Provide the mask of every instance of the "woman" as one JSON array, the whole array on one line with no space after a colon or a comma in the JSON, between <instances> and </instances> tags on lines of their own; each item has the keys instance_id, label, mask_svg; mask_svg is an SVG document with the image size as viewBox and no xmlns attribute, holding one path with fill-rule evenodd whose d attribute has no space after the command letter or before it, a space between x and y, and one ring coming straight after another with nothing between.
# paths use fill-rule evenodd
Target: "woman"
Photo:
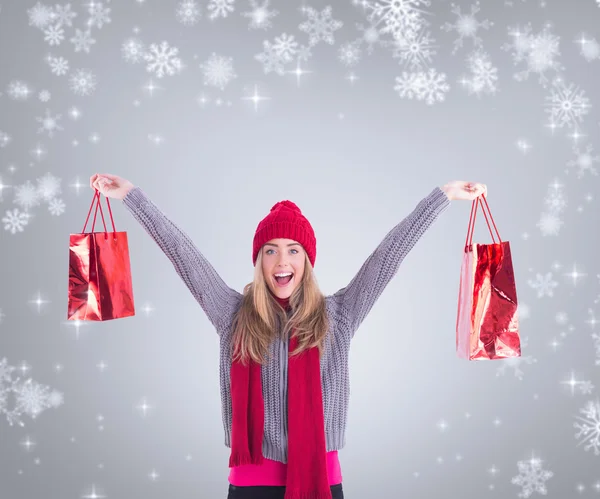
<instances>
[{"instance_id":1,"label":"woman","mask_svg":"<svg viewBox=\"0 0 600 499\"><path fill-rule=\"evenodd\" d=\"M90 186L106 196L120 199L165 253L210 320L220 338L220 391L226 446L231 448L228 499L343 499L342 476L337 451L345 446L345 431L349 398L349 347L354 334L415 243L439 215L455 199L472 200L488 191L484 184L455 181L433 189L408 216L393 228L367 259L349 284L332 295L324 296L319 290L313 270L316 257L316 238L311 225L296 205L288 200L276 203L257 227L252 246L253 281L245 286L242 294L228 287L191 240L154 205L140 188L113 174L95 174L90 179Z\"/></svg>"}]
</instances>

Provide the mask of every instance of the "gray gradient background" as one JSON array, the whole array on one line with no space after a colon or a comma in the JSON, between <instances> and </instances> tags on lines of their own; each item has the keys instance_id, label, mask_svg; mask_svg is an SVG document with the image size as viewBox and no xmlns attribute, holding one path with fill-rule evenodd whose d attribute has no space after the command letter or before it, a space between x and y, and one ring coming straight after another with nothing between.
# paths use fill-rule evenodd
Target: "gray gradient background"
<instances>
[{"instance_id":1,"label":"gray gradient background","mask_svg":"<svg viewBox=\"0 0 600 499\"><path fill-rule=\"evenodd\" d=\"M81 230L93 192L70 186L98 171L118 174L141 186L159 208L188 233L226 282L239 291L252 279L251 242L257 224L277 200L293 199L312 223L319 243L315 269L321 290L329 295L347 284L387 232L436 186L457 179L487 183L489 204L502 238L511 242L524 342L522 361L501 367L503 361L473 363L456 358L454 333L462 246L467 230L470 202L454 201L415 246L355 336L351 350L351 397L346 447L340 451L345 497L443 498L518 497L517 462L535 456L555 475L546 482L549 498L597 497L600 457L578 445L573 424L580 408L598 393L583 394L562 384L572 375L599 384L589 311L598 309L598 208L596 199L599 177L565 174L565 164L575 156L566 130L547 131L543 100L548 93L533 74L526 82L514 81L511 54L500 47L509 41L508 27L532 22L534 34L549 20L559 38L566 80L580 85L594 106L599 96L599 61L586 62L574 41L583 32L599 38L600 10L592 0L505 3L485 1L477 17L495 22L489 30L480 30L483 46L499 69L499 93L478 98L459 87L472 40L454 55L450 52L457 32L444 32L439 26L455 19L449 2L433 2L428 18L439 48L431 66L447 74L451 89L445 101L431 105L398 97L392 86L403 68L381 47L353 69L360 79L352 85L344 78L348 71L336 58L339 44L360 36L353 23L366 21L360 9L347 2L334 3L333 17L344 22L333 47L320 42L304 67L312 71L297 84L295 75L264 74L255 56L263 41L287 32L305 44L308 36L296 28L304 19L296 2L272 2L279 13L268 32L248 30L247 2L238 1L234 15L210 23L205 15L195 27L186 27L175 20L175 2L121 0L110 2L112 23L92 31L97 41L89 54L74 52L71 42L48 48L40 31L28 25L27 11L35 2L1 1L0 18L0 129L13 137L0 152L0 179L13 187L49 172L61 178L66 212L55 218L41 205L21 234L1 230L0 353L12 365L29 364L27 376L64 394L64 403L12 427L0 417L0 498L7 499L91 497L92 487L104 498L226 498L229 450L224 445L218 386L218 337L203 312L157 246L118 202L112 202L117 228L128 232L137 315L133 318L83 325L78 332L66 320L69 233ZM187 67L180 75L159 79L121 58L120 47L136 25L145 44L166 40L178 48ZM71 68L89 68L97 75L97 89L90 97L74 95L65 76L53 76L43 58L48 52L68 58ZM555 178L564 184L568 201L558 235L544 235L538 226L548 188ZM223 91L203 86L200 65L212 52L233 57L237 78ZM6 88L13 79L28 81L35 90L49 89L53 98L46 104L33 95L25 103L11 100ZM45 108L61 114L63 129L50 138L36 131ZM552 296L538 297L529 280L550 271L558 284ZM589 142L599 149L597 111L593 106L581 127ZM246 86L256 84L271 98L257 109L242 99ZM231 101L231 106L200 106L194 101L201 93ZM15 208L10 186L0 198L0 212ZM474 241L492 242L480 215ZM49 151L42 161L33 160L29 152L39 142ZM151 78L162 87L152 98L141 87ZM75 104L84 114L78 122L70 121L66 111ZM74 1L78 28L86 17L81 3ZM525 155L514 144L525 137L533 148ZM136 406L145 398L153 408L144 416ZM39 308L30 302L39 292L48 301ZM574 267L586 274L575 282L567 275ZM29 452L20 443L28 436L37 443ZM165 141L156 146L147 135L160 134ZM555 319L559 312L567 313L566 323ZM96 144L88 139L93 132L101 137ZM309 3L320 11L328 3ZM466 13L470 2L459 2Z\"/></svg>"}]
</instances>

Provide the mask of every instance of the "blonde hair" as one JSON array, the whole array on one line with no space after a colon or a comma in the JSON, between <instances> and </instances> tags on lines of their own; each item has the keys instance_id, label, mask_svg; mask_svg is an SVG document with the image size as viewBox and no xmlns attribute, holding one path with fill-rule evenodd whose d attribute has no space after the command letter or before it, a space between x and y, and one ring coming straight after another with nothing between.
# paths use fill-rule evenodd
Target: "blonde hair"
<instances>
[{"instance_id":1,"label":"blonde hair","mask_svg":"<svg viewBox=\"0 0 600 499\"><path fill-rule=\"evenodd\" d=\"M249 358L260 364L266 363L271 341L275 339L278 324L284 324L281 333L282 339L286 338L291 330L295 330L294 336L298 336L298 347L291 355L298 355L305 350L317 346L321 357L323 353L323 346L328 328L328 320L325 303L325 297L318 286L310 260L305 252L305 269L301 281L289 298L292 315L288 319L285 309L279 304L267 285L262 269L262 247L255 262L254 281L244 286L242 303L233 321L232 356L233 361L240 359L245 366Z\"/></svg>"}]
</instances>

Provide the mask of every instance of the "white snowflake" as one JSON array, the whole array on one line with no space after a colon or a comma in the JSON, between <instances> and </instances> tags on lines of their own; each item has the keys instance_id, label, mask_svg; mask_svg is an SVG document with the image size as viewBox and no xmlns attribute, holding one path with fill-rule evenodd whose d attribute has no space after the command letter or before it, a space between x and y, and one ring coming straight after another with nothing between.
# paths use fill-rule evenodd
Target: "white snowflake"
<instances>
[{"instance_id":1,"label":"white snowflake","mask_svg":"<svg viewBox=\"0 0 600 499\"><path fill-rule=\"evenodd\" d=\"M567 166L570 168L577 168L577 178L582 178L586 172L596 176L598 175L598 171L594 164L600 162L600 156L593 154L594 150L592 144L588 144L584 150L580 150L577 146L575 149L576 158L568 161Z\"/></svg>"},{"instance_id":2,"label":"white snowflake","mask_svg":"<svg viewBox=\"0 0 600 499\"><path fill-rule=\"evenodd\" d=\"M577 128L577 125L582 122L584 116L588 114L591 107L590 101L585 95L584 91L574 84L566 85L561 78L556 78L553 83L550 95L545 97L546 103L546 112L550 115L549 119L552 126L561 128L565 126L569 128Z\"/></svg>"},{"instance_id":3,"label":"white snowflake","mask_svg":"<svg viewBox=\"0 0 600 499\"><path fill-rule=\"evenodd\" d=\"M16 101L24 101L28 99L30 95L33 91L27 83L19 80L13 80L8 84L7 91L9 97Z\"/></svg>"},{"instance_id":4,"label":"white snowflake","mask_svg":"<svg viewBox=\"0 0 600 499\"><path fill-rule=\"evenodd\" d=\"M35 419L46 409L52 407L59 407L64 401L63 394L55 390L51 390L49 386L43 385L34 381L31 378L21 382L20 378L13 378L13 373L17 368L8 365L6 358L0 359L0 412L6 416L8 421L11 426L15 423L22 427L25 425L21 418L25 415ZM13 396L15 403L13 408L8 408L8 394Z\"/></svg>"},{"instance_id":5,"label":"white snowflake","mask_svg":"<svg viewBox=\"0 0 600 499\"><path fill-rule=\"evenodd\" d=\"M54 8L53 18L57 26L64 26L71 27L73 19L79 15L71 10L71 5L69 4L62 5L56 4Z\"/></svg>"},{"instance_id":6,"label":"white snowflake","mask_svg":"<svg viewBox=\"0 0 600 499\"><path fill-rule=\"evenodd\" d=\"M61 193L61 179L49 173L48 173L43 176L37 179L37 191L40 197L45 201L50 201Z\"/></svg>"},{"instance_id":7,"label":"white snowflake","mask_svg":"<svg viewBox=\"0 0 600 499\"><path fill-rule=\"evenodd\" d=\"M454 42L453 54L457 52L463 45L464 38L471 38L475 47L480 47L482 42L481 38L477 36L478 29L489 29L494 23L487 20L479 22L475 16L480 10L480 4L477 2L471 5L471 12L468 14L463 14L459 5L452 4L452 12L457 16L457 20L453 23L445 23L440 27L448 32L452 31L456 31L459 37Z\"/></svg>"},{"instance_id":8,"label":"white snowflake","mask_svg":"<svg viewBox=\"0 0 600 499\"><path fill-rule=\"evenodd\" d=\"M360 40L357 41L347 42L341 45L338 50L338 58L345 66L350 67L354 67L361 60L362 52L360 46Z\"/></svg>"},{"instance_id":9,"label":"white snowflake","mask_svg":"<svg viewBox=\"0 0 600 499\"><path fill-rule=\"evenodd\" d=\"M560 55L559 46L559 42L560 38L551 32L552 27L548 24L544 26L543 30L535 36L530 33L532 29L531 24L527 24L523 30L518 27L509 29L509 34L513 39L512 43L503 45L502 48L506 50L512 50L513 61L515 65L524 62L527 66L525 70L514 74L514 78L518 81L523 81L528 79L530 73L536 73L540 76L538 81L544 86L549 82L545 72L552 70L559 72L565 69L558 59Z\"/></svg>"},{"instance_id":10,"label":"white snowflake","mask_svg":"<svg viewBox=\"0 0 600 499\"><path fill-rule=\"evenodd\" d=\"M394 40L393 45L393 58L399 58L401 62L411 70L422 70L428 68L428 63L432 62L432 56L436 54L436 50L437 46L433 44L434 40L430 33L423 30L410 40L402 38Z\"/></svg>"},{"instance_id":11,"label":"white snowflake","mask_svg":"<svg viewBox=\"0 0 600 499\"><path fill-rule=\"evenodd\" d=\"M554 475L551 471L542 470L540 459L533 458L528 461L519 461L517 464L519 471L519 475L511 479L511 483L521 486L522 488L521 492L516 495L521 498L528 498L533 492L537 492L543 495L547 495L547 490L545 482Z\"/></svg>"},{"instance_id":12,"label":"white snowflake","mask_svg":"<svg viewBox=\"0 0 600 499\"><path fill-rule=\"evenodd\" d=\"M109 7L105 7L102 2L97 1L93 1L88 4L88 12L90 16L86 24L90 27L96 27L100 29L106 24L111 23L110 13L111 9Z\"/></svg>"},{"instance_id":13,"label":"white snowflake","mask_svg":"<svg viewBox=\"0 0 600 499\"><path fill-rule=\"evenodd\" d=\"M273 47L278 56L285 62L289 62L293 60L293 58L297 52L298 48L298 44L295 40L293 35L288 35L284 33L278 37L275 37Z\"/></svg>"},{"instance_id":14,"label":"white snowflake","mask_svg":"<svg viewBox=\"0 0 600 499\"><path fill-rule=\"evenodd\" d=\"M28 180L23 184L19 186L15 187L15 194L14 203L18 205L23 209L27 211L31 208L38 205L40 201L39 195L38 191L34 185Z\"/></svg>"},{"instance_id":15,"label":"white snowflake","mask_svg":"<svg viewBox=\"0 0 600 499\"><path fill-rule=\"evenodd\" d=\"M268 40L263 40L263 52L255 55L256 60L262 63L264 73L267 74L274 72L280 75L284 75L285 73L284 67L285 63L279 55L272 44Z\"/></svg>"},{"instance_id":16,"label":"white snowflake","mask_svg":"<svg viewBox=\"0 0 600 499\"><path fill-rule=\"evenodd\" d=\"M596 356L595 365L600 365L600 334L594 333L591 334L591 335L594 341L595 353ZM597 301L593 302L596 303L600 300L600 296L599 296Z\"/></svg>"},{"instance_id":17,"label":"white snowflake","mask_svg":"<svg viewBox=\"0 0 600 499\"><path fill-rule=\"evenodd\" d=\"M166 75L174 75L182 70L183 66L181 61L177 56L179 50L175 47L170 47L166 41L162 41L159 45L151 44L149 50L144 56L147 63L146 68L148 72L154 72L157 77L161 78Z\"/></svg>"},{"instance_id":18,"label":"white snowflake","mask_svg":"<svg viewBox=\"0 0 600 499\"><path fill-rule=\"evenodd\" d=\"M546 296L552 297L554 288L558 287L558 283L552 279L552 274L553 273L549 272L544 275L537 273L536 274L535 280L530 279L527 281L530 287L537 291L537 297L540 298Z\"/></svg>"},{"instance_id":19,"label":"white snowflake","mask_svg":"<svg viewBox=\"0 0 600 499\"><path fill-rule=\"evenodd\" d=\"M550 185L548 192L544 200L545 206L549 209L551 213L556 214L563 212L567 205L567 202L564 190L564 186L555 182L555 183Z\"/></svg>"},{"instance_id":20,"label":"white snowflake","mask_svg":"<svg viewBox=\"0 0 600 499\"><path fill-rule=\"evenodd\" d=\"M431 6L431 0L384 0L374 1L366 0L360 3L365 8L371 11L368 16L368 20L375 23L376 27L383 22L382 33L390 33L396 41L403 39L408 41L415 38L420 30L429 24L422 15L428 12L421 8Z\"/></svg>"},{"instance_id":21,"label":"white snowflake","mask_svg":"<svg viewBox=\"0 0 600 499\"><path fill-rule=\"evenodd\" d=\"M63 126L60 126L59 121L62 115L58 114L54 116L51 115L49 109L45 109L45 115L41 117L36 117L36 121L42 125L38 129L38 133L47 132L48 137L52 138L55 131L63 130Z\"/></svg>"},{"instance_id":22,"label":"white snowflake","mask_svg":"<svg viewBox=\"0 0 600 499\"><path fill-rule=\"evenodd\" d=\"M48 102L51 98L51 93L47 90L43 90L39 92L38 97L41 102Z\"/></svg>"},{"instance_id":23,"label":"white snowflake","mask_svg":"<svg viewBox=\"0 0 600 499\"><path fill-rule=\"evenodd\" d=\"M342 27L343 23L340 21L332 19L332 6L326 6L320 13L311 7L307 7L303 8L303 12L308 16L308 19L299 25L298 28L309 35L309 46L313 46L322 41L331 45L335 44L333 33Z\"/></svg>"},{"instance_id":24,"label":"white snowflake","mask_svg":"<svg viewBox=\"0 0 600 499\"><path fill-rule=\"evenodd\" d=\"M69 62L61 56L57 57L49 56L47 60L50 67L52 73L58 76L61 76L67 73L69 69Z\"/></svg>"},{"instance_id":25,"label":"white snowflake","mask_svg":"<svg viewBox=\"0 0 600 499\"><path fill-rule=\"evenodd\" d=\"M251 19L249 26L249 29L262 29L266 30L267 28L272 27L271 19L280 13L276 10L268 10L270 0L264 0L260 6L257 0L250 0L251 11L241 13L242 16Z\"/></svg>"},{"instance_id":26,"label":"white snowflake","mask_svg":"<svg viewBox=\"0 0 600 499\"><path fill-rule=\"evenodd\" d=\"M89 95L95 90L97 82L95 75L91 71L84 69L78 69L71 74L69 78L69 84L71 89L74 93L78 95L85 96Z\"/></svg>"},{"instance_id":27,"label":"white snowflake","mask_svg":"<svg viewBox=\"0 0 600 499\"><path fill-rule=\"evenodd\" d=\"M446 81L446 77L445 73L439 73L433 68L425 72L417 72L409 73L403 72L401 76L395 78L396 84L393 88L399 93L400 97L406 97L410 99L414 97L418 100L424 100L429 105L433 105L436 101L440 102L445 100L445 93L449 91L450 87Z\"/></svg>"},{"instance_id":28,"label":"white snowflake","mask_svg":"<svg viewBox=\"0 0 600 499\"><path fill-rule=\"evenodd\" d=\"M13 210L7 210L5 215L2 219L4 226L5 230L10 231L13 235L17 232L23 232L24 228L28 223L31 214L24 212L20 212L18 208Z\"/></svg>"},{"instance_id":29,"label":"white snowflake","mask_svg":"<svg viewBox=\"0 0 600 499\"><path fill-rule=\"evenodd\" d=\"M219 56L213 52L208 60L200 65L204 75L204 84L216 87L224 91L225 86L237 77L233 67L233 59L230 57Z\"/></svg>"},{"instance_id":30,"label":"white snowflake","mask_svg":"<svg viewBox=\"0 0 600 499\"><path fill-rule=\"evenodd\" d=\"M367 54L372 54L376 45L383 47L387 47L388 42L382 39L380 31L375 23L370 23L367 27L361 23L356 23L356 27L358 31L362 32L362 35L359 39L361 43L365 43L367 46Z\"/></svg>"},{"instance_id":31,"label":"white snowflake","mask_svg":"<svg viewBox=\"0 0 600 499\"><path fill-rule=\"evenodd\" d=\"M75 52L83 51L89 53L92 45L96 43L96 39L92 38L90 29L83 31L77 28L75 36L70 39L71 43L73 43L75 47Z\"/></svg>"},{"instance_id":32,"label":"white snowflake","mask_svg":"<svg viewBox=\"0 0 600 499\"><path fill-rule=\"evenodd\" d=\"M470 77L464 77L461 81L470 94L475 94L479 97L483 93L490 94L494 94L498 91L497 84L498 77L497 74L497 69L492 63L488 54L480 50L477 50L469 55L467 59L468 66L471 72Z\"/></svg>"},{"instance_id":33,"label":"white snowflake","mask_svg":"<svg viewBox=\"0 0 600 499\"><path fill-rule=\"evenodd\" d=\"M27 11L29 19L29 25L41 29L45 28L47 25L55 20L55 15L53 11L52 7L37 2L36 5L29 9Z\"/></svg>"},{"instance_id":34,"label":"white snowflake","mask_svg":"<svg viewBox=\"0 0 600 499\"><path fill-rule=\"evenodd\" d=\"M230 12L234 12L234 6L235 0L210 0L206 10L210 11L209 18L213 20L219 17L226 18Z\"/></svg>"},{"instance_id":35,"label":"white snowflake","mask_svg":"<svg viewBox=\"0 0 600 499\"><path fill-rule=\"evenodd\" d=\"M201 17L202 12L199 4L194 0L181 0L178 4L175 11L176 15L176 19L182 24L186 26L193 26L198 23Z\"/></svg>"},{"instance_id":36,"label":"white snowflake","mask_svg":"<svg viewBox=\"0 0 600 499\"><path fill-rule=\"evenodd\" d=\"M48 208L51 214L57 216L61 215L65 210L65 204L62 199L52 199L49 203Z\"/></svg>"},{"instance_id":37,"label":"white snowflake","mask_svg":"<svg viewBox=\"0 0 600 499\"><path fill-rule=\"evenodd\" d=\"M551 235L558 235L559 231L563 224L563 222L556 213L542 213L539 221L536 225L541 231L544 236Z\"/></svg>"},{"instance_id":38,"label":"white snowflake","mask_svg":"<svg viewBox=\"0 0 600 499\"><path fill-rule=\"evenodd\" d=\"M122 44L121 48L121 52L122 56L125 61L133 63L137 63L143 60L145 55L145 50L144 45L142 41L136 38L129 38Z\"/></svg>"},{"instance_id":39,"label":"white snowflake","mask_svg":"<svg viewBox=\"0 0 600 499\"><path fill-rule=\"evenodd\" d=\"M61 26L57 25L52 25L47 27L44 31L44 40L51 46L58 46L64 39L64 30Z\"/></svg>"},{"instance_id":40,"label":"white snowflake","mask_svg":"<svg viewBox=\"0 0 600 499\"><path fill-rule=\"evenodd\" d=\"M593 449L594 455L599 456L600 454L600 403L597 399L595 402L589 401L587 403L580 411L584 416L574 416L579 421L574 423L574 427L579 430L574 437L577 439L582 439L577 444L578 446L585 442L584 450L587 451Z\"/></svg>"}]
</instances>

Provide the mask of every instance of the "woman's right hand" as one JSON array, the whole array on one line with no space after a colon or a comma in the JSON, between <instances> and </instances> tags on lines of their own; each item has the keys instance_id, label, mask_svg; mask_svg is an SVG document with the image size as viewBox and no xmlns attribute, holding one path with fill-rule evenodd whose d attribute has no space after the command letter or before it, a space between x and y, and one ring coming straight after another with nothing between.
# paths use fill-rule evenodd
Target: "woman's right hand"
<instances>
[{"instance_id":1,"label":"woman's right hand","mask_svg":"<svg viewBox=\"0 0 600 499\"><path fill-rule=\"evenodd\" d=\"M117 199L122 200L126 195L134 186L132 183L118 176L110 174L95 174L90 177L90 187L97 190L105 196Z\"/></svg>"}]
</instances>

